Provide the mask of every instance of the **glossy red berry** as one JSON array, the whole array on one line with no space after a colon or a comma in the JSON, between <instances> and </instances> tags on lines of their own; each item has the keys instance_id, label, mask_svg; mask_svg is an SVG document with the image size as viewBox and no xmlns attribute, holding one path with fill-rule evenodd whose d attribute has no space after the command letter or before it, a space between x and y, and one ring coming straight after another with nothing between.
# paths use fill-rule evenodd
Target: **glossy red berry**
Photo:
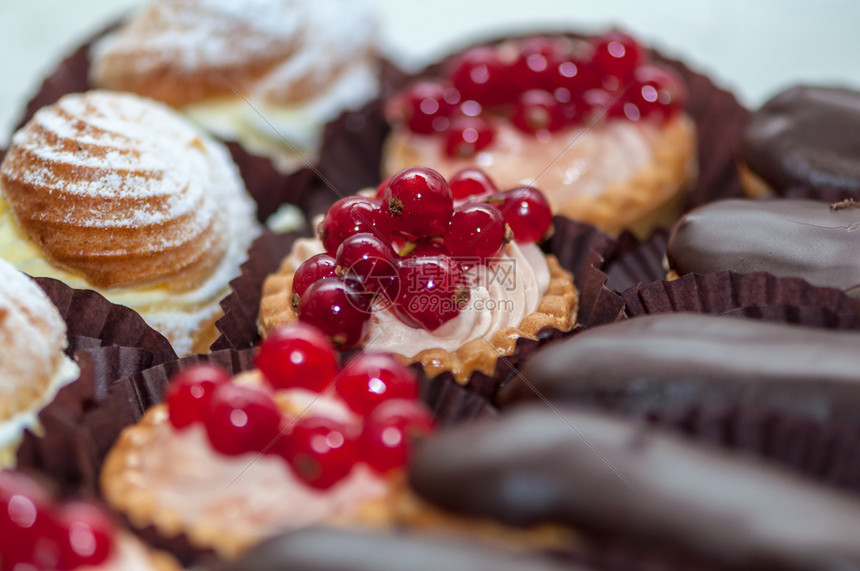
<instances>
[{"instance_id":1,"label":"glossy red berry","mask_svg":"<svg viewBox=\"0 0 860 571\"><path fill-rule=\"evenodd\" d=\"M404 256L410 258L421 257L450 256L450 254L441 241L437 239L424 239L414 243L414 248Z\"/></svg>"},{"instance_id":2,"label":"glossy red berry","mask_svg":"<svg viewBox=\"0 0 860 571\"><path fill-rule=\"evenodd\" d=\"M387 110L390 122L402 122L410 131L420 134L429 134L446 130L449 124L449 116L453 114L462 99L458 90L449 84L429 81L420 81L410 85L393 99Z\"/></svg>"},{"instance_id":3,"label":"glossy red berry","mask_svg":"<svg viewBox=\"0 0 860 571\"><path fill-rule=\"evenodd\" d=\"M643 48L630 36L617 30L613 30L598 37L593 41L594 49L593 61L596 67L595 72L603 76L612 76L618 79L622 85L633 79L635 70L644 60L645 56Z\"/></svg>"},{"instance_id":4,"label":"glossy red berry","mask_svg":"<svg viewBox=\"0 0 860 571\"><path fill-rule=\"evenodd\" d=\"M58 525L57 529L58 561L56 569L61 570L70 570L82 567L95 567L107 561L114 549L113 526L107 515L95 505L83 502L73 502L62 507L57 518Z\"/></svg>"},{"instance_id":5,"label":"glossy red berry","mask_svg":"<svg viewBox=\"0 0 860 571\"><path fill-rule=\"evenodd\" d=\"M466 168L457 172L449 178L448 183L451 189L454 200L464 200L470 197L496 193L498 189L490 177L482 170L475 168Z\"/></svg>"},{"instance_id":6,"label":"glossy red berry","mask_svg":"<svg viewBox=\"0 0 860 571\"><path fill-rule=\"evenodd\" d=\"M524 243L537 242L545 236L552 222L552 213L549 205L543 193L532 187L521 187L499 193L498 197L501 201L494 203L501 211L506 222L510 227L517 242Z\"/></svg>"},{"instance_id":7,"label":"glossy red berry","mask_svg":"<svg viewBox=\"0 0 860 571\"><path fill-rule=\"evenodd\" d=\"M381 404L366 418L360 440L361 456L371 469L382 474L406 465L417 442L435 431L435 422L431 413L421 404L413 400L390 400Z\"/></svg>"},{"instance_id":8,"label":"glossy red berry","mask_svg":"<svg viewBox=\"0 0 860 571\"><path fill-rule=\"evenodd\" d=\"M329 209L320 225L319 232L321 240L328 254L333 257L341 243L348 237L355 234L365 232L373 233L383 240L389 240L391 236L391 228L388 215L383 209L379 201L361 196L349 196L338 201L333 205Z\"/></svg>"},{"instance_id":9,"label":"glossy red berry","mask_svg":"<svg viewBox=\"0 0 860 571\"><path fill-rule=\"evenodd\" d=\"M352 410L361 415L365 416L383 402L391 398L413 400L418 398L418 382L413 372L390 356L383 354L363 354L348 363L336 382L337 393Z\"/></svg>"},{"instance_id":10,"label":"glossy red berry","mask_svg":"<svg viewBox=\"0 0 860 571\"><path fill-rule=\"evenodd\" d=\"M495 137L495 132L490 122L479 116L472 117L462 116L453 120L451 126L447 132L445 140L445 152L447 156L455 158L468 158L491 145Z\"/></svg>"},{"instance_id":11,"label":"glossy red berry","mask_svg":"<svg viewBox=\"0 0 860 571\"><path fill-rule=\"evenodd\" d=\"M586 91L598 86L598 81L591 63L575 57L566 57L556 62L552 70L552 78L548 90L553 91L557 99L564 102L580 99ZM563 89L565 93L558 91Z\"/></svg>"},{"instance_id":12,"label":"glossy red berry","mask_svg":"<svg viewBox=\"0 0 860 571\"><path fill-rule=\"evenodd\" d=\"M377 187L374 195L375 199L381 203L385 189L389 182L391 177L389 176L382 180Z\"/></svg>"},{"instance_id":13,"label":"glossy red berry","mask_svg":"<svg viewBox=\"0 0 860 571\"><path fill-rule=\"evenodd\" d=\"M280 427L281 415L273 399L263 391L233 383L226 383L217 387L212 396L209 409L204 421L209 441L216 451L225 455L237 455L253 452L261 452L278 438Z\"/></svg>"},{"instance_id":14,"label":"glossy red berry","mask_svg":"<svg viewBox=\"0 0 860 571\"><path fill-rule=\"evenodd\" d=\"M307 417L297 421L279 446L279 452L285 459L297 477L311 487L322 490L330 488L348 476L357 459L357 447L353 436L345 425L330 419L317 417Z\"/></svg>"},{"instance_id":15,"label":"glossy red berry","mask_svg":"<svg viewBox=\"0 0 860 571\"><path fill-rule=\"evenodd\" d=\"M322 332L306 323L294 322L277 328L261 343L259 351L254 361L255 366L273 387L279 389L302 388L316 392L322 392L328 387L338 373L338 358L333 346Z\"/></svg>"},{"instance_id":16,"label":"glossy red berry","mask_svg":"<svg viewBox=\"0 0 860 571\"><path fill-rule=\"evenodd\" d=\"M454 86L459 92L464 100L475 100L483 106L491 106L504 103L509 99L514 86L510 80L509 68L502 62L496 49L489 47L477 47L468 50L455 59L450 70L450 78Z\"/></svg>"},{"instance_id":17,"label":"glossy red berry","mask_svg":"<svg viewBox=\"0 0 860 571\"><path fill-rule=\"evenodd\" d=\"M432 257L408 257L402 260L398 272L400 283L400 292L394 305L394 310L400 320L412 327L434 330L457 316L468 301L469 294L464 282L462 269L457 261L450 257L441 255Z\"/></svg>"},{"instance_id":18,"label":"glossy red berry","mask_svg":"<svg viewBox=\"0 0 860 571\"><path fill-rule=\"evenodd\" d=\"M486 204L476 203L461 205L456 208L450 222L448 231L445 235L444 240L445 245L449 252L463 264L471 266L466 260L477 259L478 263L485 263L491 258L495 257L505 244L506 234L505 220L498 209Z\"/></svg>"},{"instance_id":19,"label":"glossy red berry","mask_svg":"<svg viewBox=\"0 0 860 571\"><path fill-rule=\"evenodd\" d=\"M564 40L547 37L533 37L522 41L519 45L519 55L512 65L510 73L511 81L517 86L524 90L533 89L540 89L551 90L555 87L554 83L557 66L565 54Z\"/></svg>"},{"instance_id":20,"label":"glossy red berry","mask_svg":"<svg viewBox=\"0 0 860 571\"><path fill-rule=\"evenodd\" d=\"M309 286L318 280L330 278L335 276L336 263L335 258L327 254L317 254L302 263L296 271L293 278L292 291L295 296L301 297Z\"/></svg>"},{"instance_id":21,"label":"glossy red berry","mask_svg":"<svg viewBox=\"0 0 860 571\"><path fill-rule=\"evenodd\" d=\"M317 281L308 288L298 304L297 313L300 320L318 329L339 349L349 349L361 343L367 333L371 311L371 300L368 295L355 289L352 285L339 278Z\"/></svg>"},{"instance_id":22,"label":"glossy red berry","mask_svg":"<svg viewBox=\"0 0 860 571\"><path fill-rule=\"evenodd\" d=\"M172 379L166 393L166 398L170 423L175 429L182 429L196 422L201 422L207 413L212 395L217 387L230 381L231 377L229 373L223 369L213 365L204 364L191 367L176 374Z\"/></svg>"},{"instance_id":23,"label":"glossy red berry","mask_svg":"<svg viewBox=\"0 0 860 571\"><path fill-rule=\"evenodd\" d=\"M412 239L436 236L444 233L453 211L453 200L450 188L444 178L437 171L424 167L412 167L403 170L392 176L383 196L383 205L390 218L392 229Z\"/></svg>"},{"instance_id":24,"label":"glossy red berry","mask_svg":"<svg viewBox=\"0 0 860 571\"><path fill-rule=\"evenodd\" d=\"M342 243L338 249L336 258L338 274L342 276L352 276L361 281L366 291L376 293L385 293L390 300L397 296L397 271L398 257L389 242L384 241L372 234L366 233L360 233L349 237Z\"/></svg>"},{"instance_id":25,"label":"glossy red berry","mask_svg":"<svg viewBox=\"0 0 860 571\"><path fill-rule=\"evenodd\" d=\"M566 125L565 114L561 104L551 93L541 90L529 90L522 94L516 103L512 119L512 123L520 130L527 133L537 133L541 131L552 132L558 131Z\"/></svg>"},{"instance_id":26,"label":"glossy red berry","mask_svg":"<svg viewBox=\"0 0 860 571\"><path fill-rule=\"evenodd\" d=\"M54 561L39 559L38 552L45 549L39 545L46 536L52 536L56 526L47 495L44 490L22 475L9 472L0 473L0 555L3 567L13 569L17 563L42 563L45 567Z\"/></svg>"},{"instance_id":27,"label":"glossy red berry","mask_svg":"<svg viewBox=\"0 0 860 571\"><path fill-rule=\"evenodd\" d=\"M611 111L613 115L622 115L629 120L650 119L661 121L671 118L683 110L686 100L686 91L680 79L670 71L652 66L642 66L636 70L636 81Z\"/></svg>"}]
</instances>

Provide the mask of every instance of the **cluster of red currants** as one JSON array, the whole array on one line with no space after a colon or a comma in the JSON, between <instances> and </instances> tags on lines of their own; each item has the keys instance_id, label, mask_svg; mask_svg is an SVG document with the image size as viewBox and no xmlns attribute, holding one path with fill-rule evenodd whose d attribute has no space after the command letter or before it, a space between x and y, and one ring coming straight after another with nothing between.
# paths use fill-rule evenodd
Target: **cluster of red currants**
<instances>
[{"instance_id":1,"label":"cluster of red currants","mask_svg":"<svg viewBox=\"0 0 860 571\"><path fill-rule=\"evenodd\" d=\"M50 569L62 571L98 565L108 560L114 549L113 525L109 517L98 507L86 502L53 503L45 490L25 476L12 472L0 473L0 569L12 571L19 569Z\"/></svg>"},{"instance_id":2,"label":"cluster of red currants","mask_svg":"<svg viewBox=\"0 0 860 571\"><path fill-rule=\"evenodd\" d=\"M351 196L336 202L327 212L319 227L319 235L326 252L309 258L295 272L292 285L293 305L300 320L318 327L341 349L358 346L366 335L372 310L390 307L401 321L413 327L434 330L458 315L470 298L465 272L472 265L489 263L511 239L524 243L535 242L547 234L552 218L550 207L542 193L533 187L521 187L501 192L483 172L472 168L461 171L447 181L437 172L429 168L412 167L393 175L380 185L375 197Z\"/></svg>"},{"instance_id":3,"label":"cluster of red currants","mask_svg":"<svg viewBox=\"0 0 860 571\"><path fill-rule=\"evenodd\" d=\"M169 420L177 430L202 422L213 449L224 455L262 453L281 457L301 481L316 489L328 489L347 476L357 463L363 462L377 473L384 474L407 463L413 442L435 430L434 416L418 401L419 386L413 373L388 355L363 353L339 369L337 353L326 337L310 325L295 323L276 329L261 345L254 362L272 391L233 383L229 374L218 367L202 365L182 371L173 378L167 392ZM333 385L337 395L362 421L350 424L319 416L289 417L281 413L273 397L273 390L299 388L322 394Z\"/></svg>"},{"instance_id":4,"label":"cluster of red currants","mask_svg":"<svg viewBox=\"0 0 860 571\"><path fill-rule=\"evenodd\" d=\"M424 135L436 134L444 137L446 155L453 157L467 157L489 146L495 138L495 121L508 121L524 133L550 133L591 121L602 116L662 122L676 115L685 105L686 91L680 79L668 69L649 64L646 52L633 38L619 31L611 31L586 42L576 42L564 37L538 37L470 49L453 59L444 78L435 81L423 80L411 84L393 99L386 110L390 122L404 125L412 132Z\"/></svg>"}]
</instances>

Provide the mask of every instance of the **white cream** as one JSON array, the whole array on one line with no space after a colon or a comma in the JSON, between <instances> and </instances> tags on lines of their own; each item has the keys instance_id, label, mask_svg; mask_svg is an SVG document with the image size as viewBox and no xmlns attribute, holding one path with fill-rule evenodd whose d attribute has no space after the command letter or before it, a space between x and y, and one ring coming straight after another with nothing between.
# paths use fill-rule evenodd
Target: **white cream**
<instances>
[{"instance_id":1,"label":"white cream","mask_svg":"<svg viewBox=\"0 0 860 571\"><path fill-rule=\"evenodd\" d=\"M39 427L38 413L46 406L53 401L59 391L65 386L73 382L78 378L80 371L78 366L70 358L63 356L60 367L52 378L47 388L38 401L34 403L32 407L15 415L9 419L0 423L0 468L14 468L16 463L16 453L26 430L38 431Z\"/></svg>"},{"instance_id":2,"label":"white cream","mask_svg":"<svg viewBox=\"0 0 860 571\"><path fill-rule=\"evenodd\" d=\"M367 337L369 350L393 352L410 357L426 349L437 348L454 351L473 339L483 338L489 341L495 333L506 328L518 326L527 315L536 311L549 285L550 274L544 255L535 244L518 244L514 242L507 246L498 260L471 277L479 278L470 286L470 300L458 316L433 331L411 327L401 321L391 309L384 309L374 312ZM287 259L294 270L310 257L325 251L319 239L305 238L296 241Z\"/></svg>"}]
</instances>

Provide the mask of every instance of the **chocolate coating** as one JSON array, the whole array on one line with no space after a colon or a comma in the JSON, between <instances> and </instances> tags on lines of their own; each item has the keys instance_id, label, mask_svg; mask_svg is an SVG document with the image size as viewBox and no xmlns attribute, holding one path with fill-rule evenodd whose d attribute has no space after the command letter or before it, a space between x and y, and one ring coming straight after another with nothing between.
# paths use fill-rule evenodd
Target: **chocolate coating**
<instances>
[{"instance_id":1,"label":"chocolate coating","mask_svg":"<svg viewBox=\"0 0 860 571\"><path fill-rule=\"evenodd\" d=\"M751 170L776 190L794 186L818 188L833 188L853 193L860 193L860 125L860 92L842 88L800 86L778 94L753 113L744 134L741 157Z\"/></svg>"},{"instance_id":2,"label":"chocolate coating","mask_svg":"<svg viewBox=\"0 0 860 571\"><path fill-rule=\"evenodd\" d=\"M219 567L218 571L369 571L400 571L407 569L414 571L500 570L521 571L560 571L565 568L574 571L581 568L562 567L542 558L442 537L399 534L370 533L350 530L320 528L299 531L268 540L237 560Z\"/></svg>"},{"instance_id":3,"label":"chocolate coating","mask_svg":"<svg viewBox=\"0 0 860 571\"><path fill-rule=\"evenodd\" d=\"M538 398L535 391L554 402L562 401L603 405L635 412L695 405L758 405L772 410L822 421L860 425L860 333L834 331L731 317L680 313L643 316L595 328L567 340L550 345L534 356L522 372L528 384L518 377L502 389L499 399L504 405L517 400Z\"/></svg>"},{"instance_id":4,"label":"chocolate coating","mask_svg":"<svg viewBox=\"0 0 860 571\"><path fill-rule=\"evenodd\" d=\"M850 207L833 210L825 203L808 200L781 199L767 201L729 200L712 203L691 211L676 224L669 239L667 253L669 264L679 275L690 273L709 273L728 270L740 273L767 272L779 277L800 277L815 285L842 289L854 298L860 296L860 207Z\"/></svg>"},{"instance_id":5,"label":"chocolate coating","mask_svg":"<svg viewBox=\"0 0 860 571\"><path fill-rule=\"evenodd\" d=\"M670 545L683 552L734 569L833 570L860 569L860 543L855 538L860 525L860 501L852 496L821 487L750 458L696 445L658 431L645 431L635 423L566 408L555 411L542 405L534 405L489 421L464 425L425 442L414 457L410 471L412 486L421 496L447 509L519 525L552 522L569 525L593 532Z\"/></svg>"}]
</instances>

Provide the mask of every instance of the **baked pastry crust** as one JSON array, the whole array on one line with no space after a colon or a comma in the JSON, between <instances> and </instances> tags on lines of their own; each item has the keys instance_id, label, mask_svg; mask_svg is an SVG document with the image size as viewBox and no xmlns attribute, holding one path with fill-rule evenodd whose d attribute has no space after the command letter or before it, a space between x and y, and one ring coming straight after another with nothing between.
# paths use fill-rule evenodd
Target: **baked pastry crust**
<instances>
[{"instance_id":1,"label":"baked pastry crust","mask_svg":"<svg viewBox=\"0 0 860 571\"><path fill-rule=\"evenodd\" d=\"M226 152L163 106L131 95L95 91L63 97L57 104L41 109L25 127L16 133L0 169L0 182L20 228L54 265L83 276L96 287L166 284L172 289L184 290L204 280L223 258L227 248L225 212L213 187L233 184L235 193L242 193L241 183L230 169Z\"/></svg>"},{"instance_id":2,"label":"baked pastry crust","mask_svg":"<svg viewBox=\"0 0 860 571\"><path fill-rule=\"evenodd\" d=\"M517 327L508 327L495 332L490 339L481 337L469 341L453 352L437 348L426 349L411 357L400 354L393 355L403 363L421 363L427 375L432 377L447 371L451 372L458 383L466 384L473 373L480 372L489 375L493 374L498 358L513 355L518 338L536 339L541 330L552 328L567 331L573 328L578 305L578 297L572 281L572 275L561 267L554 255L545 255L550 275L549 285L540 302L537 311L527 314ZM289 258L285 258L278 271L265 279L257 325L263 337L279 326L299 319L292 305L292 281L297 268L293 268Z\"/></svg>"},{"instance_id":3,"label":"baked pastry crust","mask_svg":"<svg viewBox=\"0 0 860 571\"><path fill-rule=\"evenodd\" d=\"M556 188L537 182L551 203L554 212L594 225L608 233L616 235L628 229L642 239L646 238L657 228L668 227L678 218L688 191L697 176L697 149L695 124L689 116L682 113L659 128L656 138L650 145L652 160L638 170L632 178L609 187L594 196L566 188ZM411 144L411 137L395 130L388 138L384 152L384 169L387 175L414 164L428 164L428 160ZM452 168L452 173L429 160L429 164L449 177L456 169L467 165L458 161ZM496 180L502 186L515 185L518 181ZM498 178L491 167L483 167L491 177Z\"/></svg>"},{"instance_id":4,"label":"baked pastry crust","mask_svg":"<svg viewBox=\"0 0 860 571\"><path fill-rule=\"evenodd\" d=\"M139 458L143 455L159 453L157 429L168 421L166 405L158 405L149 409L139 423L125 429L108 456L102 470L101 483L104 496L112 507L126 515L133 526L141 528L153 525L164 538L184 534L192 545L201 549L212 548L222 557L233 558L265 538L251 534L228 533L221 528L203 521L191 526L185 524L179 512L180 507L164 505L158 502L144 478L138 472ZM336 513L319 524L346 527L392 529L407 527L418 530L464 533L485 541L522 549L542 549L565 546L569 547L576 537L572 530L559 526L544 525L525 530L509 528L494 522L454 516L429 505L416 496L409 488L402 472L397 472L386 480L387 492L377 499L363 502L344 512ZM214 495L220 490L212 490Z\"/></svg>"}]
</instances>

